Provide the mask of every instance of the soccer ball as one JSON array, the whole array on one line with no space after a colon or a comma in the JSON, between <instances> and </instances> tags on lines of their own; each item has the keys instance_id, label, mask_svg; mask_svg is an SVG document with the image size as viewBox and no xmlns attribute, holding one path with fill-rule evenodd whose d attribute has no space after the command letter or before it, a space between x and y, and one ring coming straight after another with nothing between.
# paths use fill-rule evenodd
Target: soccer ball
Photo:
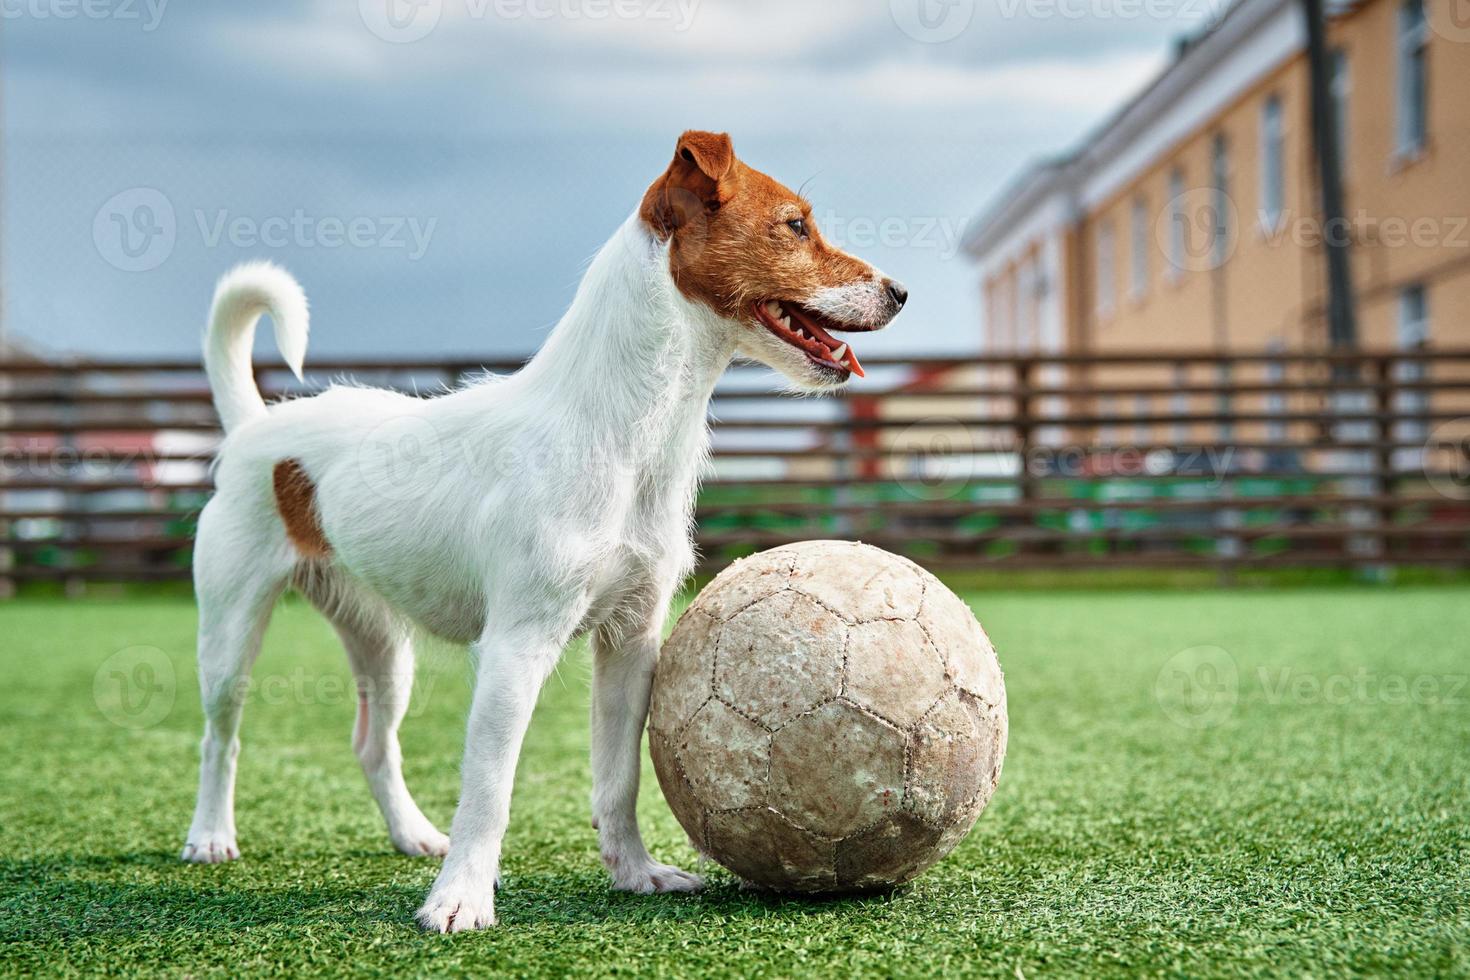
<instances>
[{"instance_id":1,"label":"soccer ball","mask_svg":"<svg viewBox=\"0 0 1470 980\"><path fill-rule=\"evenodd\" d=\"M776 548L735 563L705 588L681 618L661 653L652 693L649 746L664 796L696 848L751 883L775 890L812 893L885 889L906 882L947 854L969 831L996 789L1008 732L1004 683L992 644L965 603L933 576L906 559L860 543L817 541Z\"/></svg>"}]
</instances>

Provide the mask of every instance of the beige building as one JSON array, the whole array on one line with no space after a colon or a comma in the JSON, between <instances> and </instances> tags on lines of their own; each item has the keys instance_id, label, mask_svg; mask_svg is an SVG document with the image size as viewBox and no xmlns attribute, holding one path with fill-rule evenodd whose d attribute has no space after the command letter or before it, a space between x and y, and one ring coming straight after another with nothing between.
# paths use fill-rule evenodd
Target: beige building
<instances>
[{"instance_id":1,"label":"beige building","mask_svg":"<svg viewBox=\"0 0 1470 980\"><path fill-rule=\"evenodd\" d=\"M1071 155L1031 169L968 232L965 247L980 269L985 349L994 352L1218 351L1318 350L1326 345L1324 234L1343 232L1322 227L1312 139L1304 21L1298 0L1240 0L1212 30L1182 46L1172 65ZM1461 0L1363 0L1337 6L1329 28L1334 102L1340 126L1348 233L1351 237L1360 344L1364 347L1470 346L1470 29Z\"/></svg>"}]
</instances>

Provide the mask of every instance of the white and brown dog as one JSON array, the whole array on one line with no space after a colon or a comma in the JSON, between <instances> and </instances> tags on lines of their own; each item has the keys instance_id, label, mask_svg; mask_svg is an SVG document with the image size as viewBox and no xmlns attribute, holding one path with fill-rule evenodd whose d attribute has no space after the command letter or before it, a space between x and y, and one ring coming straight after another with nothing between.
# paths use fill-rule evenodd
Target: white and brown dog
<instances>
[{"instance_id":1,"label":"white and brown dog","mask_svg":"<svg viewBox=\"0 0 1470 980\"><path fill-rule=\"evenodd\" d=\"M717 380L736 354L764 362L805 390L837 389L861 369L853 352L831 332L880 330L905 304L904 287L824 241L799 195L737 160L724 134L689 132L680 137L672 163L593 261L565 317L525 369L429 399L349 385L267 407L253 380L250 355L255 324L267 312L286 361L299 376L308 335L306 297L288 274L264 263L235 268L217 287L205 344L207 375L227 435L218 458L215 494L200 518L194 566L199 612L199 675L206 720L197 806L182 857L196 863L237 858L233 797L242 695L273 605L286 587L296 587L334 623L358 680L359 702L353 743L396 848L415 855L448 855L417 919L430 931L460 931L490 926L514 771L539 689L573 636L590 632L594 657L592 708L593 821L614 888L643 892L696 890L698 877L652 860L641 839L635 808L650 683L671 596L692 565L691 516L698 477L708 451L707 405ZM471 646L478 665L463 762L461 795L448 838L423 815L404 784L397 733L412 686L412 625ZM407 468L391 449L399 436L413 440L417 465Z\"/></svg>"}]
</instances>

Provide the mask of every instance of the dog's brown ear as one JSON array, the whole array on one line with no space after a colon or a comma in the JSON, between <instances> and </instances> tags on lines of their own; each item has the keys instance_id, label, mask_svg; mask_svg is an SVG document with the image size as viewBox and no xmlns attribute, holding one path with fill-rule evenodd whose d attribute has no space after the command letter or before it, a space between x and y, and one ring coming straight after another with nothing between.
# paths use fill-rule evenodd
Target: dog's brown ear
<instances>
[{"instance_id":1,"label":"dog's brown ear","mask_svg":"<svg viewBox=\"0 0 1470 980\"><path fill-rule=\"evenodd\" d=\"M728 134L690 130L684 133L678 141L674 158L666 172L649 188L640 210L640 216L659 236L666 236L686 224L698 214L716 212L731 196L736 160Z\"/></svg>"},{"instance_id":2,"label":"dog's brown ear","mask_svg":"<svg viewBox=\"0 0 1470 980\"><path fill-rule=\"evenodd\" d=\"M692 165L703 176L717 184L725 179L734 165L735 158L730 138L727 133L714 133L690 130L685 132L679 140L676 155L676 162Z\"/></svg>"}]
</instances>

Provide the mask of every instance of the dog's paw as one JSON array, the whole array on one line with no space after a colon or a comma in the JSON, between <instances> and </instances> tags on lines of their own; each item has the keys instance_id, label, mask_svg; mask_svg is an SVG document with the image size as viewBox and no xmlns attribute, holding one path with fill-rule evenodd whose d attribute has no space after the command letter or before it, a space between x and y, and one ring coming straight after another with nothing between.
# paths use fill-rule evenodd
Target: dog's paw
<instances>
[{"instance_id":1,"label":"dog's paw","mask_svg":"<svg viewBox=\"0 0 1470 980\"><path fill-rule=\"evenodd\" d=\"M240 852L233 836L222 834L202 834L190 836L181 854L181 859L189 863L212 864L221 863L240 858Z\"/></svg>"},{"instance_id":2,"label":"dog's paw","mask_svg":"<svg viewBox=\"0 0 1470 980\"><path fill-rule=\"evenodd\" d=\"M610 868L615 890L644 894L671 892L696 892L703 888L703 878L675 867L648 860L635 863L621 862Z\"/></svg>"},{"instance_id":3,"label":"dog's paw","mask_svg":"<svg viewBox=\"0 0 1470 980\"><path fill-rule=\"evenodd\" d=\"M436 885L416 915L419 925L426 931L441 933L455 933L483 929L496 925L494 902L494 889L461 889L453 887L440 887Z\"/></svg>"},{"instance_id":4,"label":"dog's paw","mask_svg":"<svg viewBox=\"0 0 1470 980\"><path fill-rule=\"evenodd\" d=\"M450 838L432 825L426 822L421 826L399 831L391 834L392 841L396 849L403 854L416 857L442 857L448 854Z\"/></svg>"}]
</instances>

